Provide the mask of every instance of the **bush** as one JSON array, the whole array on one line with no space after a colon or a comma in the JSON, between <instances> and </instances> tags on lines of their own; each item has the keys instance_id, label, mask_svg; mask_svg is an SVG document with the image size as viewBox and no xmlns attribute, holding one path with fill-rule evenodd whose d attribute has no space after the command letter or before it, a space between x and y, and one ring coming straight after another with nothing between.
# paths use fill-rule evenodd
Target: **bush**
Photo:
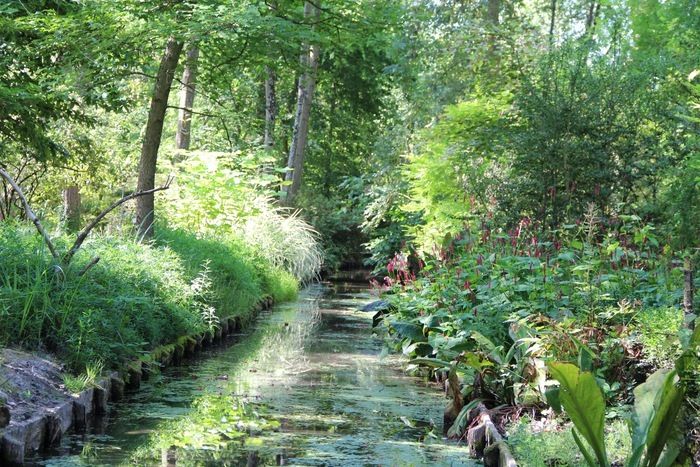
<instances>
[{"instance_id":1,"label":"bush","mask_svg":"<svg viewBox=\"0 0 700 467\"><path fill-rule=\"evenodd\" d=\"M487 393L489 404L542 405L547 372L544 363L549 359L564 361L585 360L603 382L609 378L619 383L606 388L606 397L612 399L632 389L623 383L635 372L637 354L633 346L621 345L629 336L629 328L635 314L643 343L652 354L663 360L673 349L660 341L655 329L667 335L676 333L679 323L676 308L682 288L681 272L673 268L670 249L659 245L652 226L644 225L635 217L624 217L602 224L591 215L585 221L558 231L546 231L525 218L514 230L505 233L486 221L478 231L462 232L434 257L412 259L400 254L387 266L389 273L386 282L395 285L391 297L395 309L384 320L398 347L420 365L457 372L465 383L464 396L478 398ZM664 329L663 321L676 327Z\"/></svg>"},{"instance_id":2,"label":"bush","mask_svg":"<svg viewBox=\"0 0 700 467\"><path fill-rule=\"evenodd\" d=\"M677 307L644 308L636 315L634 326L637 341L642 345L643 353L643 358L657 368L673 366L673 362L680 356L681 348L679 333L683 323L683 311Z\"/></svg>"}]
</instances>

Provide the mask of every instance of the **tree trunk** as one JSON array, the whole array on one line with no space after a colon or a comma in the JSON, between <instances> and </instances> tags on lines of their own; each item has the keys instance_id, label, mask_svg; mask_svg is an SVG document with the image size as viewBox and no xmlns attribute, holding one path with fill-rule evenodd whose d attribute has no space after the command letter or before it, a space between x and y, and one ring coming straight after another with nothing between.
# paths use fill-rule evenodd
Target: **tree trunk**
<instances>
[{"instance_id":1,"label":"tree trunk","mask_svg":"<svg viewBox=\"0 0 700 467\"><path fill-rule=\"evenodd\" d=\"M551 0L550 11L550 17L549 40L549 44L550 50L553 48L554 42L555 20L556 18L556 0Z\"/></svg>"},{"instance_id":2,"label":"tree trunk","mask_svg":"<svg viewBox=\"0 0 700 467\"><path fill-rule=\"evenodd\" d=\"M590 34L595 26L600 7L600 3L594 0L590 3L587 14L585 26L586 33Z\"/></svg>"},{"instance_id":3,"label":"tree trunk","mask_svg":"<svg viewBox=\"0 0 700 467\"><path fill-rule=\"evenodd\" d=\"M266 69L267 77L265 83L265 119L264 142L265 149L269 151L273 149L274 145L274 134L275 126L278 110L276 92L276 73L271 67L267 66Z\"/></svg>"},{"instance_id":4,"label":"tree trunk","mask_svg":"<svg viewBox=\"0 0 700 467\"><path fill-rule=\"evenodd\" d=\"M298 82L297 106L287 166L291 171L287 172L285 180L292 184L283 187L284 201L288 206L292 204L301 186L303 165L308 137L310 112L314 94L320 49L319 45L305 45L300 60L303 69ZM304 12L306 18L318 18L321 10L307 0Z\"/></svg>"},{"instance_id":5,"label":"tree trunk","mask_svg":"<svg viewBox=\"0 0 700 467\"><path fill-rule=\"evenodd\" d=\"M488 0L487 7L487 19L490 31L489 30L487 38L488 46L488 56L493 63L492 68L493 73L497 73L499 58L497 55L497 31L500 21L501 0Z\"/></svg>"},{"instance_id":6,"label":"tree trunk","mask_svg":"<svg viewBox=\"0 0 700 467\"><path fill-rule=\"evenodd\" d=\"M488 9L487 14L488 19L490 23L494 26L498 26L500 22L500 16L501 0L488 0L487 9Z\"/></svg>"},{"instance_id":7,"label":"tree trunk","mask_svg":"<svg viewBox=\"0 0 700 467\"><path fill-rule=\"evenodd\" d=\"M71 186L63 189L63 199L64 205L63 214L63 218L66 228L70 232L75 232L79 230L80 226L81 203L81 199L78 186Z\"/></svg>"},{"instance_id":8,"label":"tree trunk","mask_svg":"<svg viewBox=\"0 0 700 467\"><path fill-rule=\"evenodd\" d=\"M155 177L157 165L157 159L168 101L171 86L183 44L171 36L167 42L157 75L150 106L140 159L137 191L143 191L152 190L155 186ZM136 204L136 223L139 239L150 239L153 235L154 209L154 193L145 196L139 197Z\"/></svg>"},{"instance_id":9,"label":"tree trunk","mask_svg":"<svg viewBox=\"0 0 700 467\"><path fill-rule=\"evenodd\" d=\"M694 303L694 276L691 258L687 257L684 261L684 289L683 304L685 317L689 322L687 323L691 330L695 327L694 311L693 307Z\"/></svg>"},{"instance_id":10,"label":"tree trunk","mask_svg":"<svg viewBox=\"0 0 700 467\"><path fill-rule=\"evenodd\" d=\"M186 60L181 83L178 123L176 137L176 149L189 150L191 138L191 122L193 105L195 97L195 91L197 70L199 54L199 49L196 45L192 45L187 49Z\"/></svg>"}]
</instances>

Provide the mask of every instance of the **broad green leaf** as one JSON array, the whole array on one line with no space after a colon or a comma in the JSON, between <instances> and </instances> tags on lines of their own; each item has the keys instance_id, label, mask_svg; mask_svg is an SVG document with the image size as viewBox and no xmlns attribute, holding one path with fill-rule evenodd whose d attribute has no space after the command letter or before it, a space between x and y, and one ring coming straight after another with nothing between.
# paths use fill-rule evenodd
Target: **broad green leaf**
<instances>
[{"instance_id":1,"label":"broad green leaf","mask_svg":"<svg viewBox=\"0 0 700 467\"><path fill-rule=\"evenodd\" d=\"M391 326L400 337L404 338L408 338L415 342L416 341L426 341L427 339L423 332L423 327L416 324L403 322L392 322Z\"/></svg>"},{"instance_id":2,"label":"broad green leaf","mask_svg":"<svg viewBox=\"0 0 700 467\"><path fill-rule=\"evenodd\" d=\"M674 426L683 400L683 390L677 385L678 377L675 370L659 370L647 378L646 382L634 389L635 400L634 411L632 418L633 428L633 455L628 463L628 467L647 466L656 466Z\"/></svg>"},{"instance_id":3,"label":"broad green leaf","mask_svg":"<svg viewBox=\"0 0 700 467\"><path fill-rule=\"evenodd\" d=\"M439 359L433 358L421 357L423 358L417 358L410 360L410 363L430 367L440 369L449 369L453 366L451 362L444 361Z\"/></svg>"},{"instance_id":4,"label":"broad green leaf","mask_svg":"<svg viewBox=\"0 0 700 467\"><path fill-rule=\"evenodd\" d=\"M609 466L604 440L605 404L603 395L592 374L588 372L580 372L575 365L563 363L550 363L548 367L553 378L560 382L560 400L562 405L572 421L575 427L592 448L600 464L605 467Z\"/></svg>"}]
</instances>

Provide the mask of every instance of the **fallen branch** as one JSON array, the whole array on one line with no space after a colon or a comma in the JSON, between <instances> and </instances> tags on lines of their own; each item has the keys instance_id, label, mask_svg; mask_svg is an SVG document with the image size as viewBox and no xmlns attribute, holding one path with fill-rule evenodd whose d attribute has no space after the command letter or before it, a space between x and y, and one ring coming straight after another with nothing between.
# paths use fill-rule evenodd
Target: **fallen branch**
<instances>
[{"instance_id":1,"label":"fallen branch","mask_svg":"<svg viewBox=\"0 0 700 467\"><path fill-rule=\"evenodd\" d=\"M32 221L36 228L43 238L54 259L59 260L60 256L57 251L47 232L34 212L31 208L24 194L20 187L10 175L1 168L0 169L0 176L5 179L16 193L23 205L28 219Z\"/></svg>"},{"instance_id":2,"label":"fallen branch","mask_svg":"<svg viewBox=\"0 0 700 467\"><path fill-rule=\"evenodd\" d=\"M149 190L139 191L123 197L114 203L94 218L78 235L73 245L63 258L62 262L64 266L69 265L71 261L90 233L98 224L102 219L112 211L123 204L133 199L157 192L167 190L170 186L174 178L173 176L169 176L165 184L161 186Z\"/></svg>"}]
</instances>

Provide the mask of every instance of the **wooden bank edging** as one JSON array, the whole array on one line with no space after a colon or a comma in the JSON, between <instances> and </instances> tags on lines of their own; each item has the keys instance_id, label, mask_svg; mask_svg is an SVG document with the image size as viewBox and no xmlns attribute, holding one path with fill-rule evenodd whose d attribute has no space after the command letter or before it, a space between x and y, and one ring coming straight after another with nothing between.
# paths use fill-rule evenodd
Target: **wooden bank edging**
<instances>
[{"instance_id":1,"label":"wooden bank edging","mask_svg":"<svg viewBox=\"0 0 700 467\"><path fill-rule=\"evenodd\" d=\"M197 335L182 337L174 343L158 347L147 355L129 365L121 372L115 372L99 381L96 387L87 389L65 401L56 407L47 407L29 419L19 422L13 422L10 418L10 424L0 431L0 465L18 465L24 463L26 455L44 451L60 443L62 436L69 430L84 430L92 419L106 414L108 402L119 400L127 390L134 391L139 389L141 381L147 379L153 366L157 365L161 368L179 364L186 358L194 355L215 343L221 342L224 337L242 330L261 311L270 308L273 304L273 298L267 295L256 305L250 318L233 317L222 320L215 332L208 331Z\"/></svg>"}]
</instances>

